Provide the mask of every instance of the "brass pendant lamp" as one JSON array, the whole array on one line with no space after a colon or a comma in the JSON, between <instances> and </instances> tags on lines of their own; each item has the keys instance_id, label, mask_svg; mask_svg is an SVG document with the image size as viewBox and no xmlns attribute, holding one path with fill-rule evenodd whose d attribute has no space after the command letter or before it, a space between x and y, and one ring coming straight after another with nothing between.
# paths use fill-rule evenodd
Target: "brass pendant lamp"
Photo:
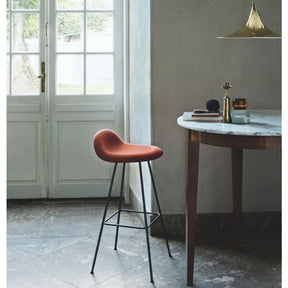
<instances>
[{"instance_id":1,"label":"brass pendant lamp","mask_svg":"<svg viewBox=\"0 0 288 288\"><path fill-rule=\"evenodd\" d=\"M220 39L231 38L240 38L249 39L253 38L280 39L281 37L282 36L273 32L264 25L261 20L256 9L256 0L252 0L252 5L250 14L248 19L245 25L235 32L227 36L223 37L216 37Z\"/></svg>"}]
</instances>

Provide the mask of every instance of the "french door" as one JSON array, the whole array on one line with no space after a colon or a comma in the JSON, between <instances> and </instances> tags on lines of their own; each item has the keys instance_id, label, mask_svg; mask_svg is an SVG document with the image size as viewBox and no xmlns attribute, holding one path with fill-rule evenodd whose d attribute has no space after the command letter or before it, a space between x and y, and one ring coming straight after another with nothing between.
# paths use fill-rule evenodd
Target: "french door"
<instances>
[{"instance_id":1,"label":"french door","mask_svg":"<svg viewBox=\"0 0 288 288\"><path fill-rule=\"evenodd\" d=\"M105 128L113 129L123 136L123 31L122 0L45 0L7 0L7 126L7 167L8 183L7 194L8 198L46 198L97 197L105 196L111 176L111 166L95 157L93 145L93 136L99 130Z\"/></svg>"}]
</instances>

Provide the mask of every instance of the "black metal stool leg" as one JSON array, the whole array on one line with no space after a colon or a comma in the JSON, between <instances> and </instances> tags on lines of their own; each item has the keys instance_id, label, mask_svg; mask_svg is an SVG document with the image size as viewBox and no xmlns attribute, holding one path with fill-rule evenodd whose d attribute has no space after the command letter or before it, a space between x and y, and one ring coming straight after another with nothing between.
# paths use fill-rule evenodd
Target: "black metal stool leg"
<instances>
[{"instance_id":1,"label":"black metal stool leg","mask_svg":"<svg viewBox=\"0 0 288 288\"><path fill-rule=\"evenodd\" d=\"M156 187L152 171L151 166L149 161L147 161L151 177L153 188L157 205L159 213L160 213L160 218L163 231L166 242L167 250L168 250L168 254L171 258L172 256L170 250L168 241L167 234L165 227L163 218L160 206L158 195L156 189Z\"/></svg>"},{"instance_id":2,"label":"black metal stool leg","mask_svg":"<svg viewBox=\"0 0 288 288\"><path fill-rule=\"evenodd\" d=\"M127 163L123 163L122 177L121 182L121 186L120 195L118 211L117 223L118 226L120 221L120 216L122 204L123 190L124 181L125 171L125 164ZM119 230L119 226L118 227L117 225L116 229L116 235L115 239L114 250L117 250L118 234Z\"/></svg>"},{"instance_id":3,"label":"black metal stool leg","mask_svg":"<svg viewBox=\"0 0 288 288\"><path fill-rule=\"evenodd\" d=\"M146 236L148 255L149 264L150 274L150 280L152 284L154 282L153 277L152 265L150 247L149 238L148 227L147 214L145 200L144 189L142 171L141 162L139 162L139 168L141 185L142 197L143 203L143 207L145 226Z\"/></svg>"},{"instance_id":4,"label":"black metal stool leg","mask_svg":"<svg viewBox=\"0 0 288 288\"><path fill-rule=\"evenodd\" d=\"M106 203L105 209L103 215L103 217L100 229L98 240L95 252L92 266L90 274L94 274L94 269L97 256L98 252L103 229L105 220L108 207L109 201L110 201L112 188L115 176L116 169L117 167L117 163L115 163L114 168L110 185L108 196Z\"/></svg>"}]
</instances>

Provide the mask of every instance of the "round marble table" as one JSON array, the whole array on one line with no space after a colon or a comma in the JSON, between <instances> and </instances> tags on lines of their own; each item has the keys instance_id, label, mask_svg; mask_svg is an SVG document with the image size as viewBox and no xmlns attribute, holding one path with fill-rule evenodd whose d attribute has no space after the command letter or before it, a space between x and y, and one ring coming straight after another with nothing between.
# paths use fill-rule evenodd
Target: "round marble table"
<instances>
[{"instance_id":1,"label":"round marble table","mask_svg":"<svg viewBox=\"0 0 288 288\"><path fill-rule=\"evenodd\" d=\"M240 246L240 230L242 203L242 179L243 157L243 149L259 149L263 150L274 149L281 149L281 110L252 110L250 113L250 124L234 124L218 122L212 122L184 121L181 115L177 120L177 124L186 129L186 242L187 286L193 285L194 263L195 234L196 230L196 213L199 159L199 143L231 148L232 156L232 179L233 201L234 229L235 245Z\"/></svg>"}]
</instances>

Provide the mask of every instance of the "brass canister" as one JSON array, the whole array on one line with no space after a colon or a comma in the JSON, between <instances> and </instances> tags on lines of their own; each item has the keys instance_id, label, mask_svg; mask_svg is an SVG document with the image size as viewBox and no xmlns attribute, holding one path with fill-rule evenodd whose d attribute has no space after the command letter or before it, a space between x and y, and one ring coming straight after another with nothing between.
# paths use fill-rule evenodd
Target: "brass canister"
<instances>
[{"instance_id":1,"label":"brass canister","mask_svg":"<svg viewBox=\"0 0 288 288\"><path fill-rule=\"evenodd\" d=\"M225 95L223 99L223 122L226 123L232 123L230 109L230 98L228 96L228 88L229 90L232 86L228 83L230 82L225 82L225 84L221 87L225 89Z\"/></svg>"},{"instance_id":2,"label":"brass canister","mask_svg":"<svg viewBox=\"0 0 288 288\"><path fill-rule=\"evenodd\" d=\"M231 118L230 107L230 98L226 96L223 99L223 122L226 123L230 123L232 122Z\"/></svg>"}]
</instances>

